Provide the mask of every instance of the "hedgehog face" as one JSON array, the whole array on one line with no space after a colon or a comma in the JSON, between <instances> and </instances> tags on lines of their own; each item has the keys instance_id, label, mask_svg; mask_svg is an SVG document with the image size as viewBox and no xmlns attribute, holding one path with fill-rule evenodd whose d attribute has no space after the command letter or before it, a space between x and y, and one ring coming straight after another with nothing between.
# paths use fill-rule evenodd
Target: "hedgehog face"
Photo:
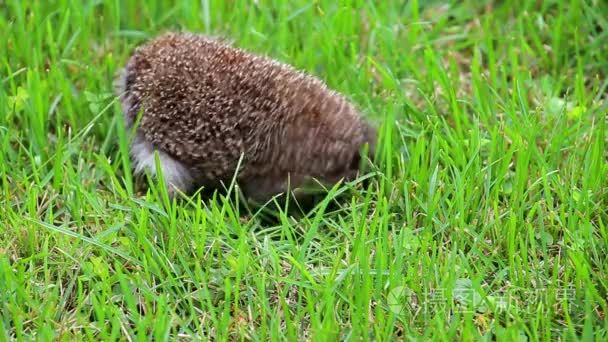
<instances>
[{"instance_id":1,"label":"hedgehog face","mask_svg":"<svg viewBox=\"0 0 608 342\"><path fill-rule=\"evenodd\" d=\"M361 169L362 159L362 151L356 151L349 160L351 161L338 169L328 173L323 177L323 182L327 184L334 184L341 181L346 182L355 180L359 175ZM367 146L368 153L364 156L369 156L370 158L374 155L372 152L371 141Z\"/></svg>"},{"instance_id":2,"label":"hedgehog face","mask_svg":"<svg viewBox=\"0 0 608 342\"><path fill-rule=\"evenodd\" d=\"M359 175L361 168L368 158L373 159L375 155L376 135L376 130L370 125L364 122L360 135L355 136L360 142L360 144L356 144L349 148L346 148L340 152L345 154L346 158L340 160L340 162L333 164L333 168L328 168L328 171L322 174L319 180L321 180L324 184L331 185L341 181L346 182L355 180Z\"/></svg>"}]
</instances>

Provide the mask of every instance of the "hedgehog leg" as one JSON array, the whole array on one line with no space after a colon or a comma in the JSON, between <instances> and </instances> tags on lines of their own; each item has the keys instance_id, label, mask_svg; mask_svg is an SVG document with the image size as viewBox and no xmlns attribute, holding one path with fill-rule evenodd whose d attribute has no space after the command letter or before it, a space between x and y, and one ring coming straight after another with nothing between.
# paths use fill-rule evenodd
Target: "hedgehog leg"
<instances>
[{"instance_id":1,"label":"hedgehog leg","mask_svg":"<svg viewBox=\"0 0 608 342\"><path fill-rule=\"evenodd\" d=\"M304 177L298 174L282 174L280 175L268 175L251 178L241 182L241 185L245 195L257 202L261 203L266 202L278 195L285 195L288 191L292 191L303 183Z\"/></svg>"},{"instance_id":2,"label":"hedgehog leg","mask_svg":"<svg viewBox=\"0 0 608 342\"><path fill-rule=\"evenodd\" d=\"M161 170L165 184L170 195L173 196L179 191L186 192L190 190L193 184L193 179L192 172L186 166L163 151L157 149L138 132L131 145L131 154L134 165L134 170L135 174L141 174L148 170L153 177L157 176L156 162L154 151L158 152Z\"/></svg>"}]
</instances>

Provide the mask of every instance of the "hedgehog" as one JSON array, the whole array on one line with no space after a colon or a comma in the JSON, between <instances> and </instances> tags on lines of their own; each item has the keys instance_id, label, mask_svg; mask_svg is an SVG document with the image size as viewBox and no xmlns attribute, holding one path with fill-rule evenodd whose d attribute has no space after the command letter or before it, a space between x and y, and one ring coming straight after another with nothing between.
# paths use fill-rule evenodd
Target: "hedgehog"
<instances>
[{"instance_id":1,"label":"hedgehog","mask_svg":"<svg viewBox=\"0 0 608 342\"><path fill-rule=\"evenodd\" d=\"M130 153L135 174L147 173L157 177L155 152L158 153L163 179L171 196L207 187L213 189L224 187L234 179L247 197L257 201L264 201L314 181L327 185L353 180L359 173L363 152L373 155L377 131L344 96L331 89L320 79L274 59L243 50L224 40L190 32L166 32L135 48L115 84L127 127L134 132Z\"/></svg>"}]
</instances>

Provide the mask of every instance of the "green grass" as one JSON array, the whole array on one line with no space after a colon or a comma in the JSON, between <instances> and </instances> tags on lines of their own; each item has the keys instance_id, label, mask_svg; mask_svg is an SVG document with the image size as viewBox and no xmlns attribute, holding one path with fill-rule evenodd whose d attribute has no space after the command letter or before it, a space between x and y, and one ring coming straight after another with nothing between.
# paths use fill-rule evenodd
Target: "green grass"
<instances>
[{"instance_id":1,"label":"green grass","mask_svg":"<svg viewBox=\"0 0 608 342\"><path fill-rule=\"evenodd\" d=\"M163 1L36 1L0 0L0 295L0 340L90 340L239 339L380 340L413 338L447 340L606 340L608 336L608 100L608 5L604 0L500 1L278 1ZM113 79L135 45L167 29L184 29L227 37L238 46L285 61L318 76L351 98L381 129L379 152L370 187L340 186L306 216L297 218L277 209L277 218L236 205L236 195L169 201L160 186L133 178L127 156L129 132L124 131L120 109L111 93ZM343 193L337 205L331 198Z\"/></svg>"}]
</instances>

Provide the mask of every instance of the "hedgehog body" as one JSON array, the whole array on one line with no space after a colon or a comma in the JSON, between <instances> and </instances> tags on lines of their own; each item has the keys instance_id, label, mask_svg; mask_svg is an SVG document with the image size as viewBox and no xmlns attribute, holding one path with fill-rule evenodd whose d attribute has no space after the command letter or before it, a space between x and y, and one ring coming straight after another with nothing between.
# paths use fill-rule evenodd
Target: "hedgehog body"
<instances>
[{"instance_id":1,"label":"hedgehog body","mask_svg":"<svg viewBox=\"0 0 608 342\"><path fill-rule=\"evenodd\" d=\"M246 194L258 200L263 200L314 179L331 184L341 179L350 179L357 173L361 149L367 142L372 150L375 140L375 130L365 121L354 106L343 96L327 88L323 82L267 57L258 56L206 36L188 33L167 33L137 48L130 58L119 80L117 88L128 128L134 125L141 111L141 118L130 150L136 173L148 170L155 174L154 151L158 151L163 175L170 190L190 191L196 186L218 187L235 176Z\"/></svg>"}]
</instances>

